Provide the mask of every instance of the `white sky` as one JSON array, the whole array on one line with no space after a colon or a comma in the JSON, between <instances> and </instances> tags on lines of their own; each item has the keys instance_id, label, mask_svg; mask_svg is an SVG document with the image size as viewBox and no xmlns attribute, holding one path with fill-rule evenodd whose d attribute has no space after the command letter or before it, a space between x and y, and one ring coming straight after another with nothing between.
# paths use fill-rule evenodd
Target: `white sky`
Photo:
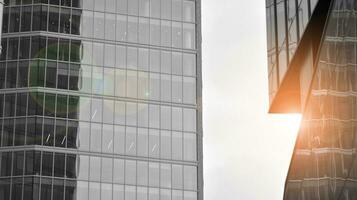
<instances>
[{"instance_id":1,"label":"white sky","mask_svg":"<svg viewBox=\"0 0 357 200\"><path fill-rule=\"evenodd\" d=\"M266 57L265 10L265 0L202 0L203 42L203 68L204 140L204 166L205 200L277 200L282 199L284 184L298 128L299 116L277 115L267 115L268 105L268 89Z\"/></svg>"}]
</instances>

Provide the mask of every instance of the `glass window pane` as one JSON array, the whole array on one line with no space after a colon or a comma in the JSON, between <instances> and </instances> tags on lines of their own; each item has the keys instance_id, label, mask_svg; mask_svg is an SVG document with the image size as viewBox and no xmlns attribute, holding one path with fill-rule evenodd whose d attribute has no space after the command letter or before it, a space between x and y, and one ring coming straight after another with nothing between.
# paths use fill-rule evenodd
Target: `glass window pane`
<instances>
[{"instance_id":1,"label":"glass window pane","mask_svg":"<svg viewBox=\"0 0 357 200\"><path fill-rule=\"evenodd\" d=\"M137 75L138 75L137 71L127 71L127 78L126 76L127 82L127 88L126 86L127 97L136 98L137 98L137 79L138 79Z\"/></svg>"},{"instance_id":2,"label":"glass window pane","mask_svg":"<svg viewBox=\"0 0 357 200\"><path fill-rule=\"evenodd\" d=\"M173 107L172 110L172 129L175 130L182 130L182 124L183 126L182 117L182 110L181 108Z\"/></svg>"},{"instance_id":3,"label":"glass window pane","mask_svg":"<svg viewBox=\"0 0 357 200\"><path fill-rule=\"evenodd\" d=\"M116 10L116 0L106 0L105 3L105 10L111 12L115 12Z\"/></svg>"},{"instance_id":4,"label":"glass window pane","mask_svg":"<svg viewBox=\"0 0 357 200\"><path fill-rule=\"evenodd\" d=\"M138 107L138 126L141 127L148 127L148 119L149 115L148 110L148 104L140 104L139 102Z\"/></svg>"},{"instance_id":5,"label":"glass window pane","mask_svg":"<svg viewBox=\"0 0 357 200\"><path fill-rule=\"evenodd\" d=\"M88 196L88 182L81 181L77 181L77 198L75 199L86 199L90 198Z\"/></svg>"},{"instance_id":6,"label":"glass window pane","mask_svg":"<svg viewBox=\"0 0 357 200\"><path fill-rule=\"evenodd\" d=\"M161 71L162 73L166 73L171 74L171 69L172 65L171 67L172 62L171 57L172 57L171 52L167 51L161 51Z\"/></svg>"},{"instance_id":7,"label":"glass window pane","mask_svg":"<svg viewBox=\"0 0 357 200\"><path fill-rule=\"evenodd\" d=\"M114 135L114 152L117 154L124 154L125 140L125 127L121 126L115 126Z\"/></svg>"},{"instance_id":8,"label":"glass window pane","mask_svg":"<svg viewBox=\"0 0 357 200\"><path fill-rule=\"evenodd\" d=\"M113 126L111 125L105 125L104 123L103 127L103 131L102 148L102 152L108 153L112 153L113 151Z\"/></svg>"},{"instance_id":9,"label":"glass window pane","mask_svg":"<svg viewBox=\"0 0 357 200\"><path fill-rule=\"evenodd\" d=\"M45 176L52 176L53 164L53 153L49 152L43 152L42 157L42 175Z\"/></svg>"},{"instance_id":10,"label":"glass window pane","mask_svg":"<svg viewBox=\"0 0 357 200\"><path fill-rule=\"evenodd\" d=\"M101 152L101 128L102 128L100 124L96 124L92 123L91 126L91 136L90 141L91 143L90 150L94 152Z\"/></svg>"},{"instance_id":11,"label":"glass window pane","mask_svg":"<svg viewBox=\"0 0 357 200\"><path fill-rule=\"evenodd\" d=\"M118 200L124 200L124 186L122 185L113 185L113 199Z\"/></svg>"},{"instance_id":12,"label":"glass window pane","mask_svg":"<svg viewBox=\"0 0 357 200\"><path fill-rule=\"evenodd\" d=\"M194 22L195 20L195 2L193 1L184 0L183 3L183 20L189 22Z\"/></svg>"},{"instance_id":13,"label":"glass window pane","mask_svg":"<svg viewBox=\"0 0 357 200\"><path fill-rule=\"evenodd\" d=\"M150 0L139 0L139 15L142 16L149 17L150 5Z\"/></svg>"},{"instance_id":14,"label":"glass window pane","mask_svg":"<svg viewBox=\"0 0 357 200\"><path fill-rule=\"evenodd\" d=\"M125 163L125 184L130 185L135 185L136 183L136 161L128 160L126 160Z\"/></svg>"},{"instance_id":15,"label":"glass window pane","mask_svg":"<svg viewBox=\"0 0 357 200\"><path fill-rule=\"evenodd\" d=\"M104 182L110 182L108 183L112 182L113 172L113 159L111 158L104 158L103 156L102 161L102 168L101 181Z\"/></svg>"},{"instance_id":16,"label":"glass window pane","mask_svg":"<svg viewBox=\"0 0 357 200\"><path fill-rule=\"evenodd\" d=\"M180 190L173 190L172 193L172 200L183 200L183 192Z\"/></svg>"},{"instance_id":17,"label":"glass window pane","mask_svg":"<svg viewBox=\"0 0 357 200\"><path fill-rule=\"evenodd\" d=\"M161 45L164 46L170 47L171 45L171 35L172 37L171 28L171 22L169 22L171 21L161 20Z\"/></svg>"},{"instance_id":18,"label":"glass window pane","mask_svg":"<svg viewBox=\"0 0 357 200\"><path fill-rule=\"evenodd\" d=\"M126 129L126 154L131 155L136 155L136 128L128 127Z\"/></svg>"},{"instance_id":19,"label":"glass window pane","mask_svg":"<svg viewBox=\"0 0 357 200\"><path fill-rule=\"evenodd\" d=\"M150 162L149 165L149 186L155 187L159 187L159 174L160 176L159 169L159 163L154 163Z\"/></svg>"},{"instance_id":20,"label":"glass window pane","mask_svg":"<svg viewBox=\"0 0 357 200\"><path fill-rule=\"evenodd\" d=\"M171 200L171 190L165 189L160 189L160 200Z\"/></svg>"},{"instance_id":21,"label":"glass window pane","mask_svg":"<svg viewBox=\"0 0 357 200\"><path fill-rule=\"evenodd\" d=\"M94 10L98 11L102 11L103 12L105 8L105 0L94 0Z\"/></svg>"},{"instance_id":22,"label":"glass window pane","mask_svg":"<svg viewBox=\"0 0 357 200\"><path fill-rule=\"evenodd\" d=\"M85 121L90 121L91 117L91 105L90 105L91 103L90 98L84 97L80 97L78 109L79 109L79 119Z\"/></svg>"},{"instance_id":23,"label":"glass window pane","mask_svg":"<svg viewBox=\"0 0 357 200\"><path fill-rule=\"evenodd\" d=\"M160 108L161 110L160 117L161 115L160 120L161 122L160 123L161 129L171 129L171 107L167 106L161 106Z\"/></svg>"},{"instance_id":24,"label":"glass window pane","mask_svg":"<svg viewBox=\"0 0 357 200\"><path fill-rule=\"evenodd\" d=\"M115 101L111 100L104 99L103 102L103 113L104 113L103 117L103 121L104 123L113 124L114 117L113 113L114 115L114 102Z\"/></svg>"},{"instance_id":25,"label":"glass window pane","mask_svg":"<svg viewBox=\"0 0 357 200\"><path fill-rule=\"evenodd\" d=\"M106 30L104 28L104 13L94 12L94 38L104 39L104 31L102 30ZM100 2L100 0L96 0L95 2ZM104 7L104 4L103 5Z\"/></svg>"},{"instance_id":26,"label":"glass window pane","mask_svg":"<svg viewBox=\"0 0 357 200\"><path fill-rule=\"evenodd\" d=\"M159 193L160 190L157 188L149 188L149 200L158 200L160 198Z\"/></svg>"},{"instance_id":27,"label":"glass window pane","mask_svg":"<svg viewBox=\"0 0 357 200\"><path fill-rule=\"evenodd\" d=\"M183 146L183 142L182 133L180 132L172 132L172 159L177 160L182 160L183 156L182 150Z\"/></svg>"},{"instance_id":28,"label":"glass window pane","mask_svg":"<svg viewBox=\"0 0 357 200\"><path fill-rule=\"evenodd\" d=\"M126 72L125 70L115 69L115 95L121 97L125 97L126 95Z\"/></svg>"},{"instance_id":29,"label":"glass window pane","mask_svg":"<svg viewBox=\"0 0 357 200\"><path fill-rule=\"evenodd\" d=\"M116 34L116 40L121 41L126 41L127 35L127 16L121 15L117 15ZM120 0L123 1L125 0ZM118 3L120 3L119 1Z\"/></svg>"},{"instance_id":30,"label":"glass window pane","mask_svg":"<svg viewBox=\"0 0 357 200\"><path fill-rule=\"evenodd\" d=\"M112 184L108 184L102 183L101 186L101 199L108 200L112 200Z\"/></svg>"},{"instance_id":31,"label":"glass window pane","mask_svg":"<svg viewBox=\"0 0 357 200\"><path fill-rule=\"evenodd\" d=\"M150 44L153 45L160 45L160 31L161 33L160 26L160 20L150 19Z\"/></svg>"},{"instance_id":32,"label":"glass window pane","mask_svg":"<svg viewBox=\"0 0 357 200\"><path fill-rule=\"evenodd\" d=\"M160 0L151 0L150 3L150 16L155 18L159 18L160 16Z\"/></svg>"},{"instance_id":33,"label":"glass window pane","mask_svg":"<svg viewBox=\"0 0 357 200\"><path fill-rule=\"evenodd\" d=\"M184 191L184 199L187 200L197 200L197 193L196 192L188 191Z\"/></svg>"},{"instance_id":34,"label":"glass window pane","mask_svg":"<svg viewBox=\"0 0 357 200\"><path fill-rule=\"evenodd\" d=\"M110 40L115 40L115 35L116 37L115 33L116 27L115 28L116 22L116 15L112 14L105 14L105 39Z\"/></svg>"},{"instance_id":35,"label":"glass window pane","mask_svg":"<svg viewBox=\"0 0 357 200\"><path fill-rule=\"evenodd\" d=\"M110 68L104 68L104 95L108 95L113 96L114 94L114 80L115 70Z\"/></svg>"},{"instance_id":36,"label":"glass window pane","mask_svg":"<svg viewBox=\"0 0 357 200\"><path fill-rule=\"evenodd\" d=\"M148 71L149 67L149 50L144 48L139 48L138 55L138 68L139 70Z\"/></svg>"},{"instance_id":37,"label":"glass window pane","mask_svg":"<svg viewBox=\"0 0 357 200\"><path fill-rule=\"evenodd\" d=\"M140 161L138 161L137 164L137 184L140 185L144 185L144 186L148 185L148 162Z\"/></svg>"},{"instance_id":38,"label":"glass window pane","mask_svg":"<svg viewBox=\"0 0 357 200\"><path fill-rule=\"evenodd\" d=\"M196 110L190 109L183 109L184 113L184 117L183 115L184 121L184 131L186 131L195 132L196 130Z\"/></svg>"},{"instance_id":39,"label":"glass window pane","mask_svg":"<svg viewBox=\"0 0 357 200\"><path fill-rule=\"evenodd\" d=\"M153 72L160 72L160 51L156 50L150 49L150 58L149 56L150 62L150 71Z\"/></svg>"},{"instance_id":40,"label":"glass window pane","mask_svg":"<svg viewBox=\"0 0 357 200\"><path fill-rule=\"evenodd\" d=\"M172 0L172 19L177 21L181 21L182 19L182 8L183 10L182 0Z\"/></svg>"},{"instance_id":41,"label":"glass window pane","mask_svg":"<svg viewBox=\"0 0 357 200\"><path fill-rule=\"evenodd\" d=\"M102 107L103 102L102 99L94 99L93 97L92 101L91 110L91 121L96 122L102 122L102 117L103 114L102 109L103 105Z\"/></svg>"},{"instance_id":42,"label":"glass window pane","mask_svg":"<svg viewBox=\"0 0 357 200\"><path fill-rule=\"evenodd\" d=\"M93 181L100 181L101 173L101 159L102 158L98 157L91 156L90 159L90 180Z\"/></svg>"},{"instance_id":43,"label":"glass window pane","mask_svg":"<svg viewBox=\"0 0 357 200\"><path fill-rule=\"evenodd\" d=\"M155 73L150 73L150 81L149 86L150 84L150 91L149 89L150 93L149 91L150 100L159 100L160 98L160 75Z\"/></svg>"},{"instance_id":44,"label":"glass window pane","mask_svg":"<svg viewBox=\"0 0 357 200\"><path fill-rule=\"evenodd\" d=\"M171 102L171 75L161 74L161 100L164 101Z\"/></svg>"},{"instance_id":45,"label":"glass window pane","mask_svg":"<svg viewBox=\"0 0 357 200\"><path fill-rule=\"evenodd\" d=\"M100 183L93 182L89 182L89 200L96 200L100 199Z\"/></svg>"},{"instance_id":46,"label":"glass window pane","mask_svg":"<svg viewBox=\"0 0 357 200\"><path fill-rule=\"evenodd\" d=\"M182 23L176 22L172 22L172 47L178 48L182 48Z\"/></svg>"},{"instance_id":47,"label":"glass window pane","mask_svg":"<svg viewBox=\"0 0 357 200\"><path fill-rule=\"evenodd\" d=\"M106 44L105 47L105 54L104 65L109 67L113 67L114 69L115 65L115 46L113 45Z\"/></svg>"},{"instance_id":48,"label":"glass window pane","mask_svg":"<svg viewBox=\"0 0 357 200\"><path fill-rule=\"evenodd\" d=\"M194 49L196 48L195 39L195 25L193 24L188 24L184 23L183 26L183 47L189 49Z\"/></svg>"},{"instance_id":49,"label":"glass window pane","mask_svg":"<svg viewBox=\"0 0 357 200\"><path fill-rule=\"evenodd\" d=\"M183 169L182 165L172 165L172 187L176 189L183 189Z\"/></svg>"},{"instance_id":50,"label":"glass window pane","mask_svg":"<svg viewBox=\"0 0 357 200\"><path fill-rule=\"evenodd\" d=\"M140 156L147 157L148 153L148 129L139 128L138 131L138 156Z\"/></svg>"},{"instance_id":51,"label":"glass window pane","mask_svg":"<svg viewBox=\"0 0 357 200\"><path fill-rule=\"evenodd\" d=\"M182 101L182 92L183 88L182 77L180 76L172 76L172 101L176 103L181 103Z\"/></svg>"},{"instance_id":52,"label":"glass window pane","mask_svg":"<svg viewBox=\"0 0 357 200\"><path fill-rule=\"evenodd\" d=\"M131 103L127 102L126 105L126 125L132 126L136 126L137 124L137 112L138 114L137 108L137 104L135 103Z\"/></svg>"},{"instance_id":53,"label":"glass window pane","mask_svg":"<svg viewBox=\"0 0 357 200\"><path fill-rule=\"evenodd\" d=\"M128 18L127 33L127 38L128 42L137 42L138 40L138 17L133 17L129 16ZM136 1L134 0L130 0L130 2L132 1Z\"/></svg>"},{"instance_id":54,"label":"glass window pane","mask_svg":"<svg viewBox=\"0 0 357 200\"><path fill-rule=\"evenodd\" d=\"M130 47L128 47L127 50L127 68L130 69L137 70L138 68L138 48Z\"/></svg>"},{"instance_id":55,"label":"glass window pane","mask_svg":"<svg viewBox=\"0 0 357 200\"><path fill-rule=\"evenodd\" d=\"M128 3L128 14L133 15L138 15L138 0L129 0Z\"/></svg>"},{"instance_id":56,"label":"glass window pane","mask_svg":"<svg viewBox=\"0 0 357 200\"><path fill-rule=\"evenodd\" d=\"M196 74L196 56L193 54L183 54L183 74L186 76L195 76Z\"/></svg>"},{"instance_id":57,"label":"glass window pane","mask_svg":"<svg viewBox=\"0 0 357 200\"><path fill-rule=\"evenodd\" d=\"M162 129L161 134L161 141L160 139L161 145L161 158L170 159L171 157L171 135L170 131L163 131Z\"/></svg>"},{"instance_id":58,"label":"glass window pane","mask_svg":"<svg viewBox=\"0 0 357 200\"><path fill-rule=\"evenodd\" d=\"M147 200L148 196L148 188L142 187L137 187L137 200Z\"/></svg>"},{"instance_id":59,"label":"glass window pane","mask_svg":"<svg viewBox=\"0 0 357 200\"><path fill-rule=\"evenodd\" d=\"M57 177L64 177L65 171L65 154L61 153L55 153L54 162L54 176Z\"/></svg>"},{"instance_id":60,"label":"glass window pane","mask_svg":"<svg viewBox=\"0 0 357 200\"><path fill-rule=\"evenodd\" d=\"M172 55L172 72L173 74L182 75L182 70L183 58L182 53L177 52L173 52Z\"/></svg>"},{"instance_id":61,"label":"glass window pane","mask_svg":"<svg viewBox=\"0 0 357 200\"><path fill-rule=\"evenodd\" d=\"M120 183L124 184L124 160L120 159L114 159L114 165L113 178L113 182L116 183Z\"/></svg>"},{"instance_id":62,"label":"glass window pane","mask_svg":"<svg viewBox=\"0 0 357 200\"><path fill-rule=\"evenodd\" d=\"M154 129L150 129L149 132L149 155L150 157L154 157L158 158L159 157L160 149L160 138L159 131Z\"/></svg>"},{"instance_id":63,"label":"glass window pane","mask_svg":"<svg viewBox=\"0 0 357 200\"><path fill-rule=\"evenodd\" d=\"M132 186L125 186L125 200L136 200L136 187Z\"/></svg>"},{"instance_id":64,"label":"glass window pane","mask_svg":"<svg viewBox=\"0 0 357 200\"><path fill-rule=\"evenodd\" d=\"M193 166L184 166L184 189L187 190L197 190L197 168Z\"/></svg>"},{"instance_id":65,"label":"glass window pane","mask_svg":"<svg viewBox=\"0 0 357 200\"><path fill-rule=\"evenodd\" d=\"M171 188L171 165L169 164L161 164L160 167L160 187L169 188Z\"/></svg>"},{"instance_id":66,"label":"glass window pane","mask_svg":"<svg viewBox=\"0 0 357 200\"><path fill-rule=\"evenodd\" d=\"M147 99L149 95L149 73L145 72L138 72L138 98L143 99Z\"/></svg>"},{"instance_id":67,"label":"glass window pane","mask_svg":"<svg viewBox=\"0 0 357 200\"><path fill-rule=\"evenodd\" d=\"M159 127L160 119L160 106L156 105L151 105L153 104L149 105L149 127L152 128L159 128L160 126Z\"/></svg>"},{"instance_id":68,"label":"glass window pane","mask_svg":"<svg viewBox=\"0 0 357 200\"><path fill-rule=\"evenodd\" d=\"M119 124L124 125L125 123L125 112L126 108L125 108L126 106L125 102L117 101L115 101L115 124Z\"/></svg>"},{"instance_id":69,"label":"glass window pane","mask_svg":"<svg viewBox=\"0 0 357 200\"><path fill-rule=\"evenodd\" d=\"M145 44L149 44L149 32L150 34L149 19L147 18L139 18L139 26L138 31L139 31L138 35L139 43Z\"/></svg>"},{"instance_id":70,"label":"glass window pane","mask_svg":"<svg viewBox=\"0 0 357 200\"><path fill-rule=\"evenodd\" d=\"M195 160L197 159L196 152L196 145L197 141L196 140L196 134L184 133L184 160L196 161Z\"/></svg>"},{"instance_id":71,"label":"glass window pane","mask_svg":"<svg viewBox=\"0 0 357 200\"><path fill-rule=\"evenodd\" d=\"M78 175L78 179L84 180L88 180L89 174L89 157L84 155L78 155L77 169Z\"/></svg>"}]
</instances>

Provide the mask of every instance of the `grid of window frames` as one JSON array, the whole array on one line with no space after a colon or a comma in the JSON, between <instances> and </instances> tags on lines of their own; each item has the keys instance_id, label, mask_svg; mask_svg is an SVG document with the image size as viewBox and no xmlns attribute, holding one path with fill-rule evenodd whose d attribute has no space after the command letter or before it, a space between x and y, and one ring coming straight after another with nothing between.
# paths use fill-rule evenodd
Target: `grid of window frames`
<instances>
[{"instance_id":1,"label":"grid of window frames","mask_svg":"<svg viewBox=\"0 0 357 200\"><path fill-rule=\"evenodd\" d=\"M267 26L267 36L268 58L268 69L270 102L272 101L287 70L291 59L293 57L299 41L303 34L312 12L318 0L266 0Z\"/></svg>"},{"instance_id":2,"label":"grid of window frames","mask_svg":"<svg viewBox=\"0 0 357 200\"><path fill-rule=\"evenodd\" d=\"M197 200L199 191L198 179L202 176L198 171L198 142L202 138L197 133L197 86L198 74L196 73L197 53L196 31L197 15L196 1L190 0L5 0L2 51L0 61L0 199L10 200L76 200Z\"/></svg>"}]
</instances>

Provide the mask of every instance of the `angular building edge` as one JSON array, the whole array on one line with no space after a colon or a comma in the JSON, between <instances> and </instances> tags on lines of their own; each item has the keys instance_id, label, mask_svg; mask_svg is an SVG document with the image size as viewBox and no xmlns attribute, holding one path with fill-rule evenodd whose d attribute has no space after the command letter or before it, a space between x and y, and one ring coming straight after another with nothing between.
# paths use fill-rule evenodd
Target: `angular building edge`
<instances>
[{"instance_id":1,"label":"angular building edge","mask_svg":"<svg viewBox=\"0 0 357 200\"><path fill-rule=\"evenodd\" d=\"M307 97L307 95L311 85L313 75L316 69L315 67L319 56L320 45L324 38L324 34L330 11L333 4L334 0L324 0L318 2L314 10L301 39L298 44L297 49L290 63L289 63L287 71L282 80L275 96L270 102L269 113L302 113ZM301 71L309 71L309 73L304 73L310 77L303 77L309 79L309 85L301 85ZM312 56L313 63L301 63L301 61L305 61L308 56ZM314 65L313 69L310 68Z\"/></svg>"}]
</instances>

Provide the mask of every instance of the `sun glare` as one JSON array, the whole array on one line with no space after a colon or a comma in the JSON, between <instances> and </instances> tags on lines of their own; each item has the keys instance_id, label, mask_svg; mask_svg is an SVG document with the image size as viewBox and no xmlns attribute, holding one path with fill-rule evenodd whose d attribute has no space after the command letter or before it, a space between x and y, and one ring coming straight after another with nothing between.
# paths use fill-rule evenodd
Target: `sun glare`
<instances>
[{"instance_id":1,"label":"sun glare","mask_svg":"<svg viewBox=\"0 0 357 200\"><path fill-rule=\"evenodd\" d=\"M286 127L287 128L292 131L297 133L299 129L301 123L302 115L300 114L288 114L284 116L284 119Z\"/></svg>"}]
</instances>

